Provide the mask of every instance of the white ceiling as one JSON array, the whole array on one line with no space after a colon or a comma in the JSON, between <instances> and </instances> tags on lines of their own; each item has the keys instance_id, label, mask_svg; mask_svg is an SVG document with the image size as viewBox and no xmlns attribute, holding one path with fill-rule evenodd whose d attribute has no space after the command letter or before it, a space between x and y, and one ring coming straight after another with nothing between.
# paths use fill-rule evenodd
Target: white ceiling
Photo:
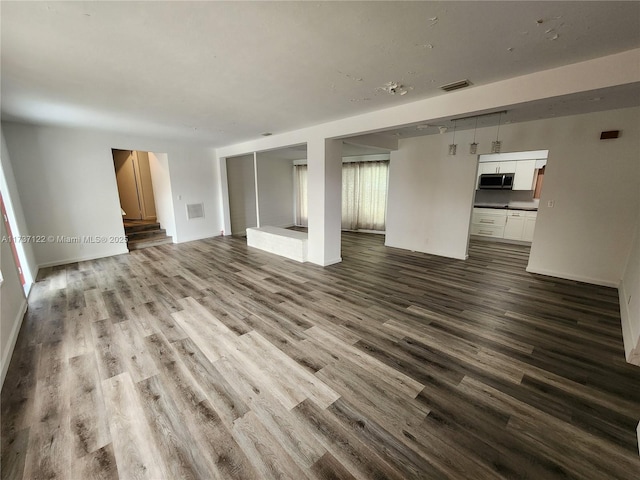
<instances>
[{"instance_id":1,"label":"white ceiling","mask_svg":"<svg viewBox=\"0 0 640 480\"><path fill-rule=\"evenodd\" d=\"M263 132L278 133L442 94L440 85L467 78L476 86L508 78L640 47L640 2L397 2L1 2L1 104L3 120L87 127L168 138L195 140L217 147L256 138ZM607 103L624 106L637 105L640 94L637 86L603 92L603 101L589 101L594 95L524 106L511 113L514 120L603 109ZM391 95L382 88L389 82L399 82L407 93Z\"/></svg>"}]
</instances>

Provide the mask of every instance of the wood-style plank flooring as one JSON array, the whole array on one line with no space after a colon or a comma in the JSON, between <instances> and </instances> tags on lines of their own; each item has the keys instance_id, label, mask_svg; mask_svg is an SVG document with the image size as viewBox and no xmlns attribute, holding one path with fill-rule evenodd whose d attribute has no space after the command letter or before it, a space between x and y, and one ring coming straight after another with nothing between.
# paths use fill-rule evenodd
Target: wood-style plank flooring
<instances>
[{"instance_id":1,"label":"wood-style plank flooring","mask_svg":"<svg viewBox=\"0 0 640 480\"><path fill-rule=\"evenodd\" d=\"M635 430L640 416L640 368L624 362L617 291L525 273L529 248L474 241L467 262L383 247L382 235L343 234L343 263L326 268L301 264L247 248L243 239L223 237L177 245L165 245L118 256L43 270L31 294L28 309L2 392L2 479L473 479L528 478L639 479L640 469Z\"/></svg>"}]
</instances>

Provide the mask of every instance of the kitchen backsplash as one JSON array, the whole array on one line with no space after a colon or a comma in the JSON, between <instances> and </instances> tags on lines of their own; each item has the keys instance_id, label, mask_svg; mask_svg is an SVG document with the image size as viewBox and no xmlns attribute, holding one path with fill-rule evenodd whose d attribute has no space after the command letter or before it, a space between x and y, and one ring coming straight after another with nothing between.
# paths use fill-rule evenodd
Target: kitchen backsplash
<instances>
[{"instance_id":1,"label":"kitchen backsplash","mask_svg":"<svg viewBox=\"0 0 640 480\"><path fill-rule=\"evenodd\" d=\"M520 190L516 191L508 190L476 190L474 203L479 204L506 204L513 203L524 204L531 203L532 206L537 206L538 202L538 199L533 199L533 191L526 191Z\"/></svg>"}]
</instances>

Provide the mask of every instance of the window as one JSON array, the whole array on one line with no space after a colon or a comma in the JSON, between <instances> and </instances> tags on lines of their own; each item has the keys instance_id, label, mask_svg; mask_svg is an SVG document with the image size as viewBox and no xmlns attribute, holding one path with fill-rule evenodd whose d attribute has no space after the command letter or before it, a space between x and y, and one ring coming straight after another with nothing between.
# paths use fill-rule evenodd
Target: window
<instances>
[{"instance_id":1,"label":"window","mask_svg":"<svg viewBox=\"0 0 640 480\"><path fill-rule=\"evenodd\" d=\"M306 227L308 226L307 207L307 165L294 165L295 179L294 177L295 184L296 206L296 225Z\"/></svg>"},{"instance_id":2,"label":"window","mask_svg":"<svg viewBox=\"0 0 640 480\"><path fill-rule=\"evenodd\" d=\"M384 231L385 227L389 161L370 161L368 162L360 162L344 163L342 169L342 230L365 230ZM295 165L296 193L296 224L300 226L307 226L307 165Z\"/></svg>"}]
</instances>

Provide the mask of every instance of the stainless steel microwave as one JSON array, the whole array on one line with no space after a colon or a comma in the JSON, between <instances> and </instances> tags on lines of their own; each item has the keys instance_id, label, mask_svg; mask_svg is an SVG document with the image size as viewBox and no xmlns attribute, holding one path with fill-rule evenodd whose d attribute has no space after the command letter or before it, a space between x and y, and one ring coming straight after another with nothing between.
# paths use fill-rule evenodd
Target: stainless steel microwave
<instances>
[{"instance_id":1,"label":"stainless steel microwave","mask_svg":"<svg viewBox=\"0 0 640 480\"><path fill-rule=\"evenodd\" d=\"M479 179L478 189L498 189L511 190L513 187L514 173L494 173L490 174L484 174L480 175L480 181Z\"/></svg>"}]
</instances>

